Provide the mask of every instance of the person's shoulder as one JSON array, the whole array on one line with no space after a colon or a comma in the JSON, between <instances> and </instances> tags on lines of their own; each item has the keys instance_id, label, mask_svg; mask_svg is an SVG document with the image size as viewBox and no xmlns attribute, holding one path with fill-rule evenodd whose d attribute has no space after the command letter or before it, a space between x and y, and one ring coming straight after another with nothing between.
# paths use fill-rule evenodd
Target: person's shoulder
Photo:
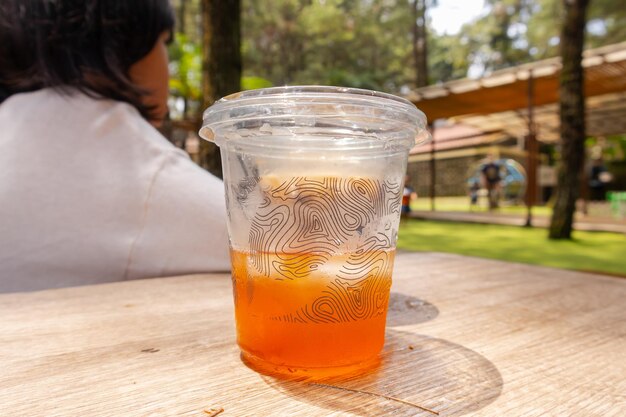
<instances>
[{"instance_id":1,"label":"person's shoulder","mask_svg":"<svg viewBox=\"0 0 626 417\"><path fill-rule=\"evenodd\" d=\"M21 121L34 127L39 126L47 126L52 131L72 132L73 136L89 135L93 137L94 133L110 133L118 131L126 131L131 134L140 132L143 127L142 119L136 109L127 103L98 97L71 87L50 87L33 91L14 94L7 98L0 107L0 113L11 118L17 122Z\"/></svg>"},{"instance_id":2,"label":"person's shoulder","mask_svg":"<svg viewBox=\"0 0 626 417\"><path fill-rule=\"evenodd\" d=\"M141 147L147 151L145 157L165 153L188 159L187 154L172 144L153 126L144 118L134 106L125 102L106 99L93 98L84 94L74 94L66 99L72 107L77 107L82 109L81 119L89 118L89 129L98 137L105 135L121 138L129 145Z\"/></svg>"},{"instance_id":3,"label":"person's shoulder","mask_svg":"<svg viewBox=\"0 0 626 417\"><path fill-rule=\"evenodd\" d=\"M90 152L98 152L102 155L109 154L130 164L134 161L144 166L153 166L157 169L163 164L175 164L190 171L197 172L195 165L184 151L176 147L171 143L139 113L135 107L125 102L95 97L71 88L47 88L36 91L12 95L0 105L0 122L6 122L11 128L32 133L34 137L53 138L58 147L63 145L71 148L74 153L81 151Z\"/></svg>"},{"instance_id":4,"label":"person's shoulder","mask_svg":"<svg viewBox=\"0 0 626 417\"><path fill-rule=\"evenodd\" d=\"M13 94L6 98L1 107L3 109L17 109L25 113L24 110L28 109L31 114L47 109L46 113L62 112L66 113L69 111L73 112L66 115L73 116L74 112L89 111L94 107L98 107L97 103L114 102L110 100L97 100L74 88L68 87L48 87L37 90Z\"/></svg>"},{"instance_id":5,"label":"person's shoulder","mask_svg":"<svg viewBox=\"0 0 626 417\"><path fill-rule=\"evenodd\" d=\"M40 116L45 108L60 110L56 101L58 94L51 89L42 89L37 91L19 93L8 96L5 100L0 103L0 117L7 117L15 121L22 119L34 119Z\"/></svg>"}]
</instances>

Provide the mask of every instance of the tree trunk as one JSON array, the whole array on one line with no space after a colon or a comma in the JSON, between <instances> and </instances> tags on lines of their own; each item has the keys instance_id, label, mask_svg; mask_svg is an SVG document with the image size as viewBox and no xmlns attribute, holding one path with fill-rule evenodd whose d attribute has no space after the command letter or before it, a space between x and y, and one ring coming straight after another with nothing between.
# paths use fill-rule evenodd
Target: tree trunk
<instances>
[{"instance_id":1,"label":"tree trunk","mask_svg":"<svg viewBox=\"0 0 626 417\"><path fill-rule=\"evenodd\" d=\"M221 97L240 91L241 74L242 68L241 60L240 11L240 0L202 0L202 17L203 81L202 85L203 101L203 108L208 107ZM216 176L222 178L221 162L219 148L212 143L201 139L199 153L200 165Z\"/></svg>"},{"instance_id":2,"label":"tree trunk","mask_svg":"<svg viewBox=\"0 0 626 417\"><path fill-rule=\"evenodd\" d=\"M423 87L428 85L428 70L427 47L426 14L426 0L414 0L413 5L413 55L416 74L416 87Z\"/></svg>"},{"instance_id":3,"label":"tree trunk","mask_svg":"<svg viewBox=\"0 0 626 417\"><path fill-rule=\"evenodd\" d=\"M177 32L178 32L186 34L186 28L187 0L180 0L180 2L178 10L178 27L176 28Z\"/></svg>"},{"instance_id":4,"label":"tree trunk","mask_svg":"<svg viewBox=\"0 0 626 417\"><path fill-rule=\"evenodd\" d=\"M584 75L581 63L586 19L586 12L589 0L563 0L565 15L560 39L562 64L559 92L560 98L561 165L559 171L555 205L553 211L549 232L549 238L554 239L571 239L572 226L576 203L580 189L580 174L584 161L585 121Z\"/></svg>"}]
</instances>

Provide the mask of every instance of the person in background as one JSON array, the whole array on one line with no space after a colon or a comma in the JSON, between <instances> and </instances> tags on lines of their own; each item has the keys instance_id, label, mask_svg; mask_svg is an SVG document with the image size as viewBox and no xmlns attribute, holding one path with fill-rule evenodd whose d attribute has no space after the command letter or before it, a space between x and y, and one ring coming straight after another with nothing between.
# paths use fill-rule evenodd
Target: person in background
<instances>
[{"instance_id":1,"label":"person in background","mask_svg":"<svg viewBox=\"0 0 626 417\"><path fill-rule=\"evenodd\" d=\"M484 184L487 190L489 206L490 211L499 207L499 198L501 177L500 174L500 166L494 160L492 155L488 155L485 163L482 167L481 171Z\"/></svg>"},{"instance_id":2,"label":"person in background","mask_svg":"<svg viewBox=\"0 0 626 417\"><path fill-rule=\"evenodd\" d=\"M470 210L471 210L476 206L478 206L478 200L480 188L480 184L478 180L472 179L470 181L469 193L470 195Z\"/></svg>"},{"instance_id":3,"label":"person in background","mask_svg":"<svg viewBox=\"0 0 626 417\"><path fill-rule=\"evenodd\" d=\"M591 164L588 182L590 193L590 197L591 201L604 201L606 198L606 188L613 178L612 174L608 171L604 162L601 152L592 152L591 158Z\"/></svg>"},{"instance_id":4,"label":"person in background","mask_svg":"<svg viewBox=\"0 0 626 417\"><path fill-rule=\"evenodd\" d=\"M168 0L30 0L3 0L0 4L0 202L0 291L24 291L149 277L229 270L224 190L221 181L195 165L184 152L171 145L156 129L167 114L168 80L168 58L166 45L173 35L174 16Z\"/></svg>"},{"instance_id":5,"label":"person in background","mask_svg":"<svg viewBox=\"0 0 626 417\"><path fill-rule=\"evenodd\" d=\"M407 218L411 211L410 203L418 196L414 190L410 185L410 177L407 175L404 180L404 184L402 197L401 212L402 217Z\"/></svg>"}]
</instances>

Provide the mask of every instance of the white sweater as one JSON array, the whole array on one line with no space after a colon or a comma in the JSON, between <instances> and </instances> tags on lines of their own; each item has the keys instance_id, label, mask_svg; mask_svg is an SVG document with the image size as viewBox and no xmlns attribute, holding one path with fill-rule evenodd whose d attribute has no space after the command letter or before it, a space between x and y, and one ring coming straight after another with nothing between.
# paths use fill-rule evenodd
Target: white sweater
<instances>
[{"instance_id":1,"label":"white sweater","mask_svg":"<svg viewBox=\"0 0 626 417\"><path fill-rule=\"evenodd\" d=\"M184 152L176 148L163 137L129 104L108 100L95 100L79 93L66 97L49 88L35 92L15 95L0 104L0 292L30 290L229 269L224 191L222 182L195 165Z\"/></svg>"}]
</instances>

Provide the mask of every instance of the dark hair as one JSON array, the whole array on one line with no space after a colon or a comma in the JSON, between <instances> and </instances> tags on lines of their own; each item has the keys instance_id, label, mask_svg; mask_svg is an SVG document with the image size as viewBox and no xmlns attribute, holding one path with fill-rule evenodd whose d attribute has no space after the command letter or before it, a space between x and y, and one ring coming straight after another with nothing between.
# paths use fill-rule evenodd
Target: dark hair
<instances>
[{"instance_id":1,"label":"dark hair","mask_svg":"<svg viewBox=\"0 0 626 417\"><path fill-rule=\"evenodd\" d=\"M131 66L149 53L163 32L173 30L174 16L168 0L0 0L0 103L13 94L38 90L47 87L73 87L92 97L113 99L130 103L147 119L152 119L154 108L143 104L142 97L148 92L141 89L130 80L128 73Z\"/></svg>"}]
</instances>

